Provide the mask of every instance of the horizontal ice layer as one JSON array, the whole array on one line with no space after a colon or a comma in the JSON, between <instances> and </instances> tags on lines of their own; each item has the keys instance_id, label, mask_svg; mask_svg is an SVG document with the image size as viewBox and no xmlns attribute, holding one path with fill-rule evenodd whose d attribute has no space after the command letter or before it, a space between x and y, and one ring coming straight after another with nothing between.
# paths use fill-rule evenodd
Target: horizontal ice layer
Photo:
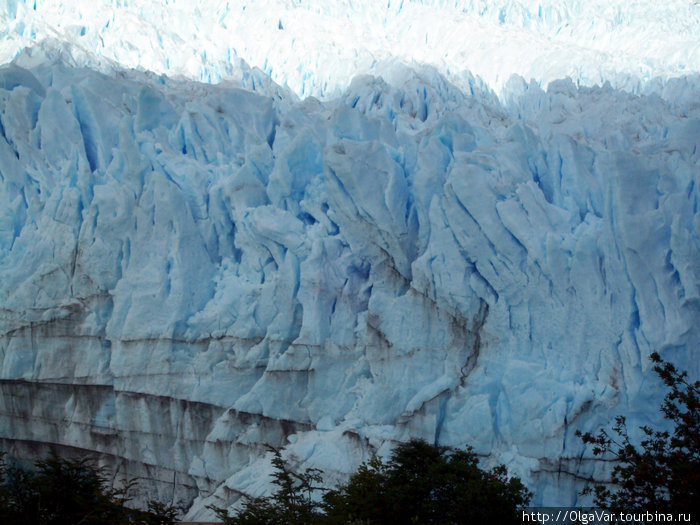
<instances>
[{"instance_id":1,"label":"horizontal ice layer","mask_svg":"<svg viewBox=\"0 0 700 525\"><path fill-rule=\"evenodd\" d=\"M534 79L543 86L558 78L571 77L577 84L590 85L611 81L613 87L637 90L652 77L670 77L700 72L700 5L689 0L645 1L601 0L452 0L394 1L354 0L233 2L226 0L182 0L167 2L122 1L66 2L58 0L9 0L0 7L0 64L8 61L29 47L34 55L62 56L77 65L103 69L137 68L209 82L241 78L240 59L270 75L278 84L287 86L300 96L333 97L341 93L355 75L369 72L384 74L378 64L387 60L432 65L454 82L466 84L465 71L480 77L499 94L512 74Z\"/></svg>"},{"instance_id":2,"label":"horizontal ice layer","mask_svg":"<svg viewBox=\"0 0 700 525\"><path fill-rule=\"evenodd\" d=\"M192 506L190 518L204 517L207 503L229 504L242 492L258 494L270 487L262 474L270 469L264 442L283 447L296 466L318 466L338 480L371 454L413 436L456 446L470 444L490 461L503 461L535 491L537 504L573 504L583 477L605 471L573 434L599 428L620 412L629 416L630 426L661 423L657 408L664 391L645 358L653 349L697 377L700 316L699 79L695 76L658 83L662 95L636 96L610 87L576 88L571 80L554 82L547 90L513 78L505 103L475 84L466 94L433 70L394 69L390 81L359 76L336 101L299 100L279 89L274 96L141 74L107 76L55 63L24 69L14 64L0 68L0 429L4 449L31 456L49 445L97 453L121 473L149 478L148 495Z\"/></svg>"}]
</instances>

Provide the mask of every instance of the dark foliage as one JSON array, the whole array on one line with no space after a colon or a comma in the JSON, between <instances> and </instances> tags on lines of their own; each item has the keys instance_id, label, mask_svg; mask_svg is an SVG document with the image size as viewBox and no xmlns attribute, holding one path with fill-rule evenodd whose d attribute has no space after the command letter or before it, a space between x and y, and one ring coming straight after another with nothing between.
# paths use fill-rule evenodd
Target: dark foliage
<instances>
[{"instance_id":1,"label":"dark foliage","mask_svg":"<svg viewBox=\"0 0 700 525\"><path fill-rule=\"evenodd\" d=\"M518 478L509 478L503 465L488 471L480 470L476 456L470 449L460 450L430 445L424 441L413 440L397 447L386 465L376 458L360 468L347 484L325 495L326 510L333 523L401 524L410 523L433 524L497 524L520 523L518 509L526 505L531 496Z\"/></svg>"},{"instance_id":2,"label":"dark foliage","mask_svg":"<svg viewBox=\"0 0 700 525\"><path fill-rule=\"evenodd\" d=\"M487 472L478 468L476 455L469 449L465 451L433 446L423 441L414 440L398 446L386 464L376 457L361 466L346 484L334 490L324 492L321 505L312 495L319 490L320 472L312 469L299 474L290 471L276 450L273 462L276 469L273 482L279 489L269 498L248 499L241 510L232 518L225 510L213 508L226 525L299 524L470 524L504 524L520 522L517 510L528 503L531 495L517 478L509 478L503 465Z\"/></svg>"},{"instance_id":3,"label":"dark foliage","mask_svg":"<svg viewBox=\"0 0 700 525\"><path fill-rule=\"evenodd\" d=\"M615 438L602 429L597 435L577 433L585 443L594 444L593 455L611 455L615 462L612 472L611 483L615 488L599 484L583 492L595 494L595 504L615 512L628 512L652 510L663 513L692 513L695 523L700 517L700 412L700 381L692 383L687 380L687 372L679 372L673 364L663 361L657 352L649 356L655 364L654 370L670 389L661 407L664 417L674 423L673 432L657 431L645 426L640 427L645 437L638 448L630 442L624 416L618 416L613 430Z\"/></svg>"},{"instance_id":4,"label":"dark foliage","mask_svg":"<svg viewBox=\"0 0 700 525\"><path fill-rule=\"evenodd\" d=\"M259 498L247 498L241 510L232 518L225 509L210 507L226 525L306 524L318 523L321 516L318 501L313 498L315 491L322 490L319 486L322 480L320 471L316 469L307 469L302 473L297 473L290 469L282 458L279 450L269 447L274 455L272 463L275 468L272 483L278 487L271 497Z\"/></svg>"},{"instance_id":5,"label":"dark foliage","mask_svg":"<svg viewBox=\"0 0 700 525\"><path fill-rule=\"evenodd\" d=\"M176 513L175 508L156 502L150 502L148 511L141 511L125 507L129 499L127 494L133 482L120 489L112 489L104 471L85 459L64 459L52 452L49 458L35 462L35 470L28 470L15 466L8 466L2 457L0 461L0 523L8 525L22 525L31 524L42 525L117 524L168 525L173 523Z\"/></svg>"}]
</instances>

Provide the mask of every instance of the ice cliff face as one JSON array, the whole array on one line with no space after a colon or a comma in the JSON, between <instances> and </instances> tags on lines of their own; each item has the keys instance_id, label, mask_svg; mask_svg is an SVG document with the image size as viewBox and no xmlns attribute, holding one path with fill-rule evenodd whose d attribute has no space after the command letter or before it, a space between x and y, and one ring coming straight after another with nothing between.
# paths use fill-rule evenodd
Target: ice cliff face
<instances>
[{"instance_id":1,"label":"ice cliff face","mask_svg":"<svg viewBox=\"0 0 700 525\"><path fill-rule=\"evenodd\" d=\"M359 78L337 102L298 101L225 87L178 83L146 76L122 79L56 64L26 70L13 65L2 67L0 273L3 440L7 449L28 453L49 444L104 453L127 474L156 479L150 489L180 501L218 496L261 490L263 443L286 444L294 457L340 475L376 449L412 435L456 446L468 443L525 476L543 504L575 502L576 479L595 470L572 431L596 429L617 412L629 413L634 422L658 422L659 383L648 373L647 353L656 349L697 373L699 284L698 143L700 132L697 77L668 83L665 96L634 96L608 88L577 89L563 80L544 90L522 83L506 107L488 93L464 94L435 73L403 71L404 83L396 88L377 78Z\"/></svg>"},{"instance_id":2,"label":"ice cliff face","mask_svg":"<svg viewBox=\"0 0 700 525\"><path fill-rule=\"evenodd\" d=\"M662 422L657 408L664 391L645 358L653 349L698 377L697 347L700 342L700 151L700 78L696 75L639 84L637 95L610 86L578 87L570 80L556 81L544 90L515 76L496 93L468 74L456 85L433 67L406 68L392 61L381 64L383 77L357 76L338 98L302 100L264 74L239 63L237 83L210 85L124 70L104 74L45 59L45 49L0 68L0 432L3 450L30 457L53 445L66 452L94 452L122 475L148 478L147 496L193 506L188 517L204 517L206 503L232 503L240 493L259 494L266 490L269 464L264 443L280 446L300 466L322 467L330 481L342 478L362 460L412 435L456 447L470 444L489 461L505 462L536 494L535 504L575 504L582 477L605 473L573 433L605 426L613 415L626 413L631 427Z\"/></svg>"}]
</instances>

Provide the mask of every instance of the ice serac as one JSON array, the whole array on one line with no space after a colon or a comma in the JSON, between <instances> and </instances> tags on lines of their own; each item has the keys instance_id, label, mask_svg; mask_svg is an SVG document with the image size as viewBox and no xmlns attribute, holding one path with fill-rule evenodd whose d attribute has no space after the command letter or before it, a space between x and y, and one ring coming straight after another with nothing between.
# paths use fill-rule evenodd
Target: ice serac
<instances>
[{"instance_id":1,"label":"ice serac","mask_svg":"<svg viewBox=\"0 0 700 525\"><path fill-rule=\"evenodd\" d=\"M57 63L0 67L0 432L3 450L32 458L53 446L67 453L92 452L121 475L148 478L142 497L157 497L190 508L189 518L206 517L206 504L233 505L241 493L259 495L269 488L267 444L283 447L294 464L323 468L329 481L341 479L366 458L412 436L455 447L470 444L489 462L504 462L536 493L536 504L576 504L582 478L605 473L573 432L598 429L619 413L627 414L631 426L662 423L657 408L664 391L645 358L654 349L697 377L700 336L700 108L700 80L696 75L653 83L654 92L637 96L610 87L577 88L570 80L554 82L546 91L513 77L501 98L474 82L465 93L430 67L412 71L395 65L388 78L358 77L336 101L300 100L267 80L262 93L135 73L106 75Z\"/></svg>"}]
</instances>

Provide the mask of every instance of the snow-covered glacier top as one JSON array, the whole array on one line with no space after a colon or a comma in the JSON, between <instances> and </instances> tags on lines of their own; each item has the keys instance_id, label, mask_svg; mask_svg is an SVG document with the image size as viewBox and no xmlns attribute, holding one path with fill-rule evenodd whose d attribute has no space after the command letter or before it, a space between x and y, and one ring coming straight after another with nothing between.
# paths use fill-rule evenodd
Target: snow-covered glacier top
<instances>
[{"instance_id":1,"label":"snow-covered glacier top","mask_svg":"<svg viewBox=\"0 0 700 525\"><path fill-rule=\"evenodd\" d=\"M633 90L653 77L665 78L700 72L700 4L692 0L640 0L417 0L325 0L321 1L277 0L242 2L227 0L169 0L162 2L138 0L101 0L86 2L51 0L6 0L0 8L0 62L7 62L29 47L34 55L62 55L80 65L102 68L138 68L210 82L240 77L240 59L264 72L300 96L336 97L358 73L379 72L386 60L430 65L459 85L466 71L480 77L499 94L514 73L545 86L552 80L568 77L583 85L601 84L608 79L613 86Z\"/></svg>"}]
</instances>

